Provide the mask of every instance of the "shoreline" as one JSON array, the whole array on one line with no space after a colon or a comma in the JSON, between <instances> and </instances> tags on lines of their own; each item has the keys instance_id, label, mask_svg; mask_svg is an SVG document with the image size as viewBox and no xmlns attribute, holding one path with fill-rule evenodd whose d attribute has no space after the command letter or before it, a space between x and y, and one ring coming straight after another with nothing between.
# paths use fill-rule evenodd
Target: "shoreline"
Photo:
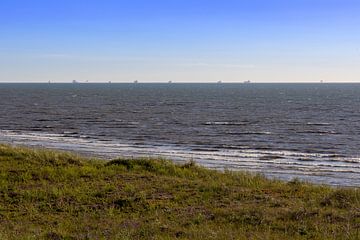
<instances>
[{"instance_id":1,"label":"shoreline","mask_svg":"<svg viewBox=\"0 0 360 240\"><path fill-rule=\"evenodd\" d=\"M215 151L199 147L192 149L188 149L184 146L167 144L162 145L159 143L140 145L136 143L128 141L100 141L90 138L78 138L57 134L33 132L0 131L1 136L0 141L6 144L13 144L24 146L46 148L63 151L69 151L81 154L88 157L95 157L103 159L111 159L119 157L134 158L144 157L149 158L164 158L179 163L183 163L191 159L201 166L211 169L222 171L226 170L235 171L247 171L257 174L265 175L267 178L276 179L284 181L290 181L296 178L309 183L323 184L336 187L360 187L360 179L356 177L359 173L357 163L359 158L333 159L333 155L324 154L306 153L293 151L244 149L218 149Z\"/></svg>"}]
</instances>

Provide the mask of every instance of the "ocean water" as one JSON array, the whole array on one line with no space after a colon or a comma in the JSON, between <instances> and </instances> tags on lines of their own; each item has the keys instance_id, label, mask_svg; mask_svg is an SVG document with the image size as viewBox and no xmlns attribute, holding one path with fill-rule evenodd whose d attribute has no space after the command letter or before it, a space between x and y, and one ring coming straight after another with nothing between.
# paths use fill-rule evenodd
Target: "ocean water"
<instances>
[{"instance_id":1,"label":"ocean water","mask_svg":"<svg viewBox=\"0 0 360 240\"><path fill-rule=\"evenodd\" d=\"M360 84L0 84L0 142L38 146L77 151L84 154L112 158L123 156L135 157L142 156L159 156L179 162L192 160L209 168L219 169L242 170L264 174L269 177L287 180L297 178L312 182L344 186L360 186Z\"/></svg>"}]
</instances>

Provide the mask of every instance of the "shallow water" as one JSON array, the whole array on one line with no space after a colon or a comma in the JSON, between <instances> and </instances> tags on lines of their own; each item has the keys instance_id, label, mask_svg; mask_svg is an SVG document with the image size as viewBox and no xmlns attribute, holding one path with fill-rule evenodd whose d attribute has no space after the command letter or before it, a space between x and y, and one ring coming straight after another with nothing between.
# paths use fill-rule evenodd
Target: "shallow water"
<instances>
[{"instance_id":1,"label":"shallow water","mask_svg":"<svg viewBox=\"0 0 360 240\"><path fill-rule=\"evenodd\" d=\"M360 139L360 84L0 84L0 141L21 144L42 146L79 151L85 154L112 158L118 156L160 156L178 161L193 159L206 167L220 169L239 169L262 173L268 176L288 180L294 177L318 183L347 186L360 186L360 153L358 146Z\"/></svg>"}]
</instances>

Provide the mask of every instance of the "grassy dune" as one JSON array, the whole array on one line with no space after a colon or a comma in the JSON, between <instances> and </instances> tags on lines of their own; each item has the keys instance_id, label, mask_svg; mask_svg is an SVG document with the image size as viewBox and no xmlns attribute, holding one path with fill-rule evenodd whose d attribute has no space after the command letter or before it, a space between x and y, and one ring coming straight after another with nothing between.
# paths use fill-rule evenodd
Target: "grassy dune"
<instances>
[{"instance_id":1,"label":"grassy dune","mask_svg":"<svg viewBox=\"0 0 360 240\"><path fill-rule=\"evenodd\" d=\"M226 172L222 173L201 168L191 163L180 166L164 160L149 160L143 159L133 160L119 159L111 161L104 161L85 159L68 153L12 147L0 144L0 239L182 239L360 239L360 191L355 189L338 189L322 186L316 186L295 181L288 183L268 180L262 177L243 173Z\"/></svg>"}]
</instances>

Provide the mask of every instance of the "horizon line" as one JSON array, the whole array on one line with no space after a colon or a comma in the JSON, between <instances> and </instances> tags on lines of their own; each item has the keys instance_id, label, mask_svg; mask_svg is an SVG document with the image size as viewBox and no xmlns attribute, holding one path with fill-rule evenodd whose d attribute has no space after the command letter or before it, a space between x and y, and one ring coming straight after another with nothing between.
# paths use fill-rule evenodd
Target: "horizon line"
<instances>
[{"instance_id":1,"label":"horizon line","mask_svg":"<svg viewBox=\"0 0 360 240\"><path fill-rule=\"evenodd\" d=\"M255 84L278 84L282 83L291 84L311 84L309 83L316 84L343 84L356 83L360 83L360 81L348 81L344 82L332 81L279 81L273 81L269 82L265 81L255 81L247 82L247 80L243 81L211 81L201 82L193 81L189 82L181 81L146 81L142 82L138 80L135 81L92 81L84 82L78 81L75 83L71 81L49 81L51 82L45 81L26 81L4 82L0 82L0 84L32 84L30 83L37 84L75 84L73 85L82 84L80 85L89 84L170 84L168 85L175 84L219 84L217 85L226 84L244 84L248 85Z\"/></svg>"}]
</instances>

